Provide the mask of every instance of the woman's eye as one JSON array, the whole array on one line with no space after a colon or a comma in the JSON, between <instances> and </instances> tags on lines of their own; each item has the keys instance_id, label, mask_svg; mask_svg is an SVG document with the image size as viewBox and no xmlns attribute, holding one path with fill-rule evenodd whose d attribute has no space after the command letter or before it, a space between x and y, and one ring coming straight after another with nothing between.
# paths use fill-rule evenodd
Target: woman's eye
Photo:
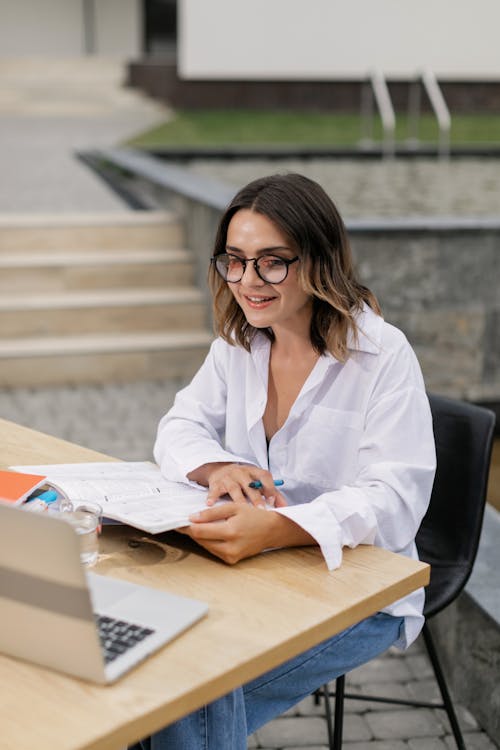
<instances>
[{"instance_id":1,"label":"woman's eye","mask_svg":"<svg viewBox=\"0 0 500 750\"><path fill-rule=\"evenodd\" d=\"M274 257L266 257L261 259L262 265L266 268L278 268L284 266L284 260Z\"/></svg>"}]
</instances>

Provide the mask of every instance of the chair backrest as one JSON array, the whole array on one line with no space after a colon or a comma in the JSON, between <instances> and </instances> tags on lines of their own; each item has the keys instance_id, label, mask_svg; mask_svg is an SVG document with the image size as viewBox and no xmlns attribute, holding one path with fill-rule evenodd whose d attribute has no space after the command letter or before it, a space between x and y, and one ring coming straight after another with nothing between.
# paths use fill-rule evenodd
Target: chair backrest
<instances>
[{"instance_id":1,"label":"chair backrest","mask_svg":"<svg viewBox=\"0 0 500 750\"><path fill-rule=\"evenodd\" d=\"M416 542L420 558L431 564L431 582L426 591L426 602L424 612L427 617L434 615L453 601L463 588L471 573L478 548L484 512L496 414L488 409L457 400L430 394L429 398L432 414L437 457L437 469L429 507L416 537Z\"/></svg>"}]
</instances>

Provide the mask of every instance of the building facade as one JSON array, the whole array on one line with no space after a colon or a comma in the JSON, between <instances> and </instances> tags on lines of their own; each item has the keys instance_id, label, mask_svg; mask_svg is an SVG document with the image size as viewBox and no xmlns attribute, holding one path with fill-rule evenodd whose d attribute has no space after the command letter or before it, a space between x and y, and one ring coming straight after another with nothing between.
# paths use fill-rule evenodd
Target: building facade
<instances>
[{"instance_id":1,"label":"building facade","mask_svg":"<svg viewBox=\"0 0 500 750\"><path fill-rule=\"evenodd\" d=\"M424 68L431 68L438 78L448 80L500 80L500 46L497 41L500 24L500 3L496 0L438 0L320 0L254 0L250 3L243 0L21 0L0 0L0 58L31 56L63 57L92 55L117 56L128 59L171 57L176 59L178 78L188 80L351 80L366 76L371 69L380 69L388 79L408 78Z\"/></svg>"}]
</instances>

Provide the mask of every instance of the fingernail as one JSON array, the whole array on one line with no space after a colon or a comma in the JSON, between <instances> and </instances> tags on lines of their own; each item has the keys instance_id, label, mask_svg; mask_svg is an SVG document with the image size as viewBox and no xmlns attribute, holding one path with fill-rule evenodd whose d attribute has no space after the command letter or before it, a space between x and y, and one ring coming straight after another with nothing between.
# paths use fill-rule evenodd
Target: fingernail
<instances>
[{"instance_id":1,"label":"fingernail","mask_svg":"<svg viewBox=\"0 0 500 750\"><path fill-rule=\"evenodd\" d=\"M266 509L264 504L257 504L256 508L257 507L259 509L264 510Z\"/></svg>"},{"instance_id":2,"label":"fingernail","mask_svg":"<svg viewBox=\"0 0 500 750\"><path fill-rule=\"evenodd\" d=\"M189 520L199 520L201 517L201 513L199 512L197 512L190 515L189 516Z\"/></svg>"},{"instance_id":3,"label":"fingernail","mask_svg":"<svg viewBox=\"0 0 500 750\"><path fill-rule=\"evenodd\" d=\"M271 505L274 505L276 500L276 497L274 496L269 496L271 497L267 497L267 503Z\"/></svg>"}]
</instances>

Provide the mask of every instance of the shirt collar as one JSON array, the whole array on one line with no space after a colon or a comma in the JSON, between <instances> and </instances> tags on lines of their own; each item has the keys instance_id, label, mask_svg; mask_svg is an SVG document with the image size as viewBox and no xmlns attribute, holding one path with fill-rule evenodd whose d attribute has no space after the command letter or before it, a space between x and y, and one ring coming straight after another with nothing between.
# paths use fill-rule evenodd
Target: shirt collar
<instances>
[{"instance_id":1,"label":"shirt collar","mask_svg":"<svg viewBox=\"0 0 500 750\"><path fill-rule=\"evenodd\" d=\"M365 303L361 311L355 317L355 321L358 329L356 338L351 328L349 330L347 340L347 348L354 351L361 351L373 354L379 354L381 346L383 318L377 314Z\"/></svg>"},{"instance_id":2,"label":"shirt collar","mask_svg":"<svg viewBox=\"0 0 500 750\"><path fill-rule=\"evenodd\" d=\"M374 312L365 302L362 309L355 316L355 321L358 328L357 338L350 328L347 337L347 349L354 351L360 351L378 355L381 349L382 329L384 321L382 317ZM269 355L270 341L263 333L257 332L252 341L251 349L254 359L262 361ZM326 357L332 356L325 352Z\"/></svg>"}]
</instances>

